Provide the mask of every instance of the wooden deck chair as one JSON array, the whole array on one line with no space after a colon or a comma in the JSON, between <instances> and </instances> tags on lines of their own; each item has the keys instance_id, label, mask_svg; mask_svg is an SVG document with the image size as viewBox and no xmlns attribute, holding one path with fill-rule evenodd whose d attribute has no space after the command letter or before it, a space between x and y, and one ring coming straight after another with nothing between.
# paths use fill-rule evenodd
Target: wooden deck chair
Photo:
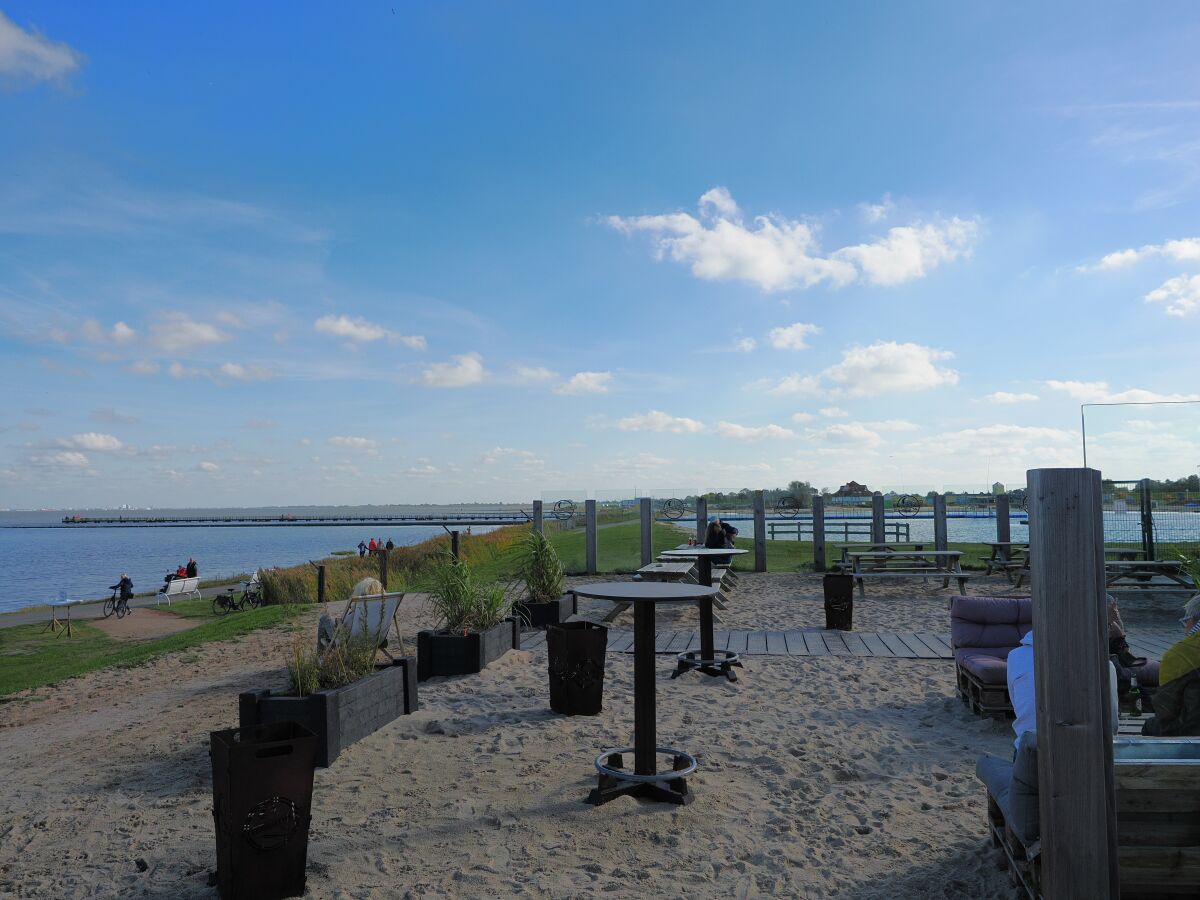
<instances>
[{"instance_id":1,"label":"wooden deck chair","mask_svg":"<svg viewBox=\"0 0 1200 900\"><path fill-rule=\"evenodd\" d=\"M368 636L376 648L376 652L381 652L393 662L397 658L388 650L388 636L394 628L401 655L404 649L403 640L398 620L398 608L404 596L402 592L369 596L351 597L337 625L337 633L343 633L350 638Z\"/></svg>"}]
</instances>

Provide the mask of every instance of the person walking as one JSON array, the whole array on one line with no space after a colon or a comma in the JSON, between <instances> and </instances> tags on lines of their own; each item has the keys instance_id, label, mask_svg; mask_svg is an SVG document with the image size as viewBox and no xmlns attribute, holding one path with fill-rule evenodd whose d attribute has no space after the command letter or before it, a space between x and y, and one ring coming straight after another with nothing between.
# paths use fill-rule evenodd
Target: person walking
<instances>
[{"instance_id":1,"label":"person walking","mask_svg":"<svg viewBox=\"0 0 1200 900\"><path fill-rule=\"evenodd\" d=\"M368 551L368 546L365 541L360 540L357 548L358 548L360 558L366 555Z\"/></svg>"},{"instance_id":2,"label":"person walking","mask_svg":"<svg viewBox=\"0 0 1200 900\"><path fill-rule=\"evenodd\" d=\"M385 545L386 550L390 551L394 549L395 546L391 538L389 537Z\"/></svg>"},{"instance_id":3,"label":"person walking","mask_svg":"<svg viewBox=\"0 0 1200 900\"><path fill-rule=\"evenodd\" d=\"M375 538L371 538L368 547L368 552L375 553L378 549L378 545Z\"/></svg>"}]
</instances>

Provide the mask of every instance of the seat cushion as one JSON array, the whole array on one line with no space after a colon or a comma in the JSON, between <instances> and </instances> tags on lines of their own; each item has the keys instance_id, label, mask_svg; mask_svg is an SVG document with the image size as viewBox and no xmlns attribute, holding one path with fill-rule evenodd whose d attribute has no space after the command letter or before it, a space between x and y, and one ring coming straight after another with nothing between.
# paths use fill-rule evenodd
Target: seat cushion
<instances>
[{"instance_id":1,"label":"seat cushion","mask_svg":"<svg viewBox=\"0 0 1200 900\"><path fill-rule=\"evenodd\" d=\"M1040 816L1038 795L1037 742L1035 731L1026 731L1020 736L1012 769L1012 782L1008 799L1011 815L1006 816L1006 821L1013 832L1027 847L1040 837Z\"/></svg>"},{"instance_id":2,"label":"seat cushion","mask_svg":"<svg viewBox=\"0 0 1200 900\"><path fill-rule=\"evenodd\" d=\"M976 775L988 789L1007 822L1010 817L1009 797L1011 788L1013 764L1007 760L987 754L978 757L976 765Z\"/></svg>"},{"instance_id":3,"label":"seat cushion","mask_svg":"<svg viewBox=\"0 0 1200 900\"><path fill-rule=\"evenodd\" d=\"M1030 598L982 597L960 597L951 598L951 644L953 648L968 647L999 647L1014 648L1032 627L1032 608Z\"/></svg>"},{"instance_id":4,"label":"seat cushion","mask_svg":"<svg viewBox=\"0 0 1200 900\"><path fill-rule=\"evenodd\" d=\"M1007 687L1007 656L1009 652L1007 648L973 648L971 649L958 649L954 651L955 660L961 667L987 685Z\"/></svg>"}]
</instances>

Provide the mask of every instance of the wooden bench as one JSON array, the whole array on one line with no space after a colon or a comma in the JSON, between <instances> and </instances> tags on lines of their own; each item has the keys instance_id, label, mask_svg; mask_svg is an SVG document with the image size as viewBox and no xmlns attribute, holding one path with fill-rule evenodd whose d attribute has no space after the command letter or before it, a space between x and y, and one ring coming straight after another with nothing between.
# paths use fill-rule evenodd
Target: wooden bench
<instances>
[{"instance_id":1,"label":"wooden bench","mask_svg":"<svg viewBox=\"0 0 1200 900\"><path fill-rule=\"evenodd\" d=\"M172 597L179 596L195 595L196 600L202 596L198 588L200 577L191 577L189 578L175 578L165 584L157 596L156 603L160 602L160 598L165 597L170 607Z\"/></svg>"},{"instance_id":2,"label":"wooden bench","mask_svg":"<svg viewBox=\"0 0 1200 900\"><path fill-rule=\"evenodd\" d=\"M1132 588L1162 592L1195 592L1196 586L1184 571L1182 562L1174 561L1118 560L1105 562L1106 588L1121 590Z\"/></svg>"}]
</instances>

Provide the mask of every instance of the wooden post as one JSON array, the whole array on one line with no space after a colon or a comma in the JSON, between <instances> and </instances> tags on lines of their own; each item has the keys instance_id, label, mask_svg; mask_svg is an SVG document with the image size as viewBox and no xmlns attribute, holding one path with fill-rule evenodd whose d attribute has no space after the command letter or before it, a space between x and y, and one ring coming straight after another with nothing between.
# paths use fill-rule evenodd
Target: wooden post
<instances>
[{"instance_id":1,"label":"wooden post","mask_svg":"<svg viewBox=\"0 0 1200 900\"><path fill-rule=\"evenodd\" d=\"M995 497L996 523L996 542L1006 543L1011 541L1010 501L1007 494L1000 494ZM1004 558L1008 558L1008 551L1012 548L1004 547L1002 549Z\"/></svg>"},{"instance_id":2,"label":"wooden post","mask_svg":"<svg viewBox=\"0 0 1200 900\"><path fill-rule=\"evenodd\" d=\"M326 565L317 565L317 602L322 604L326 602Z\"/></svg>"},{"instance_id":3,"label":"wooden post","mask_svg":"<svg viewBox=\"0 0 1200 900\"><path fill-rule=\"evenodd\" d=\"M820 494L814 494L812 498L812 521L814 572L825 572L827 567L826 556L824 504L824 497Z\"/></svg>"},{"instance_id":4,"label":"wooden post","mask_svg":"<svg viewBox=\"0 0 1200 900\"><path fill-rule=\"evenodd\" d=\"M945 494L935 493L933 497L933 514L935 550L944 551L948 549L947 523L947 512Z\"/></svg>"},{"instance_id":5,"label":"wooden post","mask_svg":"<svg viewBox=\"0 0 1200 900\"><path fill-rule=\"evenodd\" d=\"M1142 479L1139 485L1140 491L1140 503L1142 534L1142 542L1145 559L1149 561L1156 559L1156 553L1153 530L1153 504L1151 494L1150 479Z\"/></svg>"},{"instance_id":6,"label":"wooden post","mask_svg":"<svg viewBox=\"0 0 1200 900\"><path fill-rule=\"evenodd\" d=\"M454 529L451 533L451 549L452 555L456 560L460 559L460 532Z\"/></svg>"},{"instance_id":7,"label":"wooden post","mask_svg":"<svg viewBox=\"0 0 1200 900\"><path fill-rule=\"evenodd\" d=\"M652 498L644 497L640 499L640 527L641 549L641 562L643 566L650 565L654 560L652 535L653 536Z\"/></svg>"},{"instance_id":8,"label":"wooden post","mask_svg":"<svg viewBox=\"0 0 1200 900\"><path fill-rule=\"evenodd\" d=\"M884 514L884 496L879 492L875 492L872 496L871 542L871 544L882 544L886 542L886 538L884 526L885 521Z\"/></svg>"},{"instance_id":9,"label":"wooden post","mask_svg":"<svg viewBox=\"0 0 1200 900\"><path fill-rule=\"evenodd\" d=\"M379 571L380 569L379 581L386 592L388 588L388 555L385 548L380 548L376 551L379 557Z\"/></svg>"},{"instance_id":10,"label":"wooden post","mask_svg":"<svg viewBox=\"0 0 1200 900\"><path fill-rule=\"evenodd\" d=\"M597 524L596 503L595 499L587 499L585 503L585 540L586 574L592 575L598 573L597 558Z\"/></svg>"},{"instance_id":11,"label":"wooden post","mask_svg":"<svg viewBox=\"0 0 1200 900\"><path fill-rule=\"evenodd\" d=\"M533 501L533 515L532 519L533 525L533 530L542 534L544 528L543 513L543 501L539 500Z\"/></svg>"},{"instance_id":12,"label":"wooden post","mask_svg":"<svg viewBox=\"0 0 1200 900\"><path fill-rule=\"evenodd\" d=\"M1101 481L1100 472L1092 468L1028 470L1031 578L1034 643L1034 671L1037 700L1038 765L1043 895L1049 900L1061 898L1118 898L1119 888L1110 710Z\"/></svg>"},{"instance_id":13,"label":"wooden post","mask_svg":"<svg viewBox=\"0 0 1200 900\"><path fill-rule=\"evenodd\" d=\"M706 498L702 496L698 496L696 502L696 539L702 546L705 539L708 521L707 502Z\"/></svg>"},{"instance_id":14,"label":"wooden post","mask_svg":"<svg viewBox=\"0 0 1200 900\"><path fill-rule=\"evenodd\" d=\"M765 508L765 492L760 490L753 493L753 518L755 533L754 541L755 567L755 572L767 572L767 554Z\"/></svg>"}]
</instances>

